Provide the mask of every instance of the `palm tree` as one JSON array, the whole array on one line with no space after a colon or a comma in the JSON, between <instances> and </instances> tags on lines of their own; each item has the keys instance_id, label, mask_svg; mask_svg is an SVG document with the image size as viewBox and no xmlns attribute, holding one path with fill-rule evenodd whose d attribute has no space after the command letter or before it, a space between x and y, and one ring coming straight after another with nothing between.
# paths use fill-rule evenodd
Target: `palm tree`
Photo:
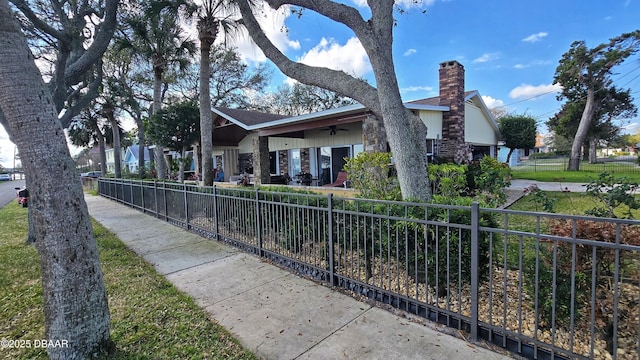
<instances>
[{"instance_id":1,"label":"palm tree","mask_svg":"<svg viewBox=\"0 0 640 360\"><path fill-rule=\"evenodd\" d=\"M203 156L202 167L203 182L205 186L213 186L213 164L212 160L213 144L213 129L211 109L210 80L211 74L211 48L221 31L226 36L234 36L240 25L237 15L235 2L231 0L203 0L200 8L189 0L160 0L153 5L157 9L166 9L176 16L180 13L190 17L197 12L197 27L200 44L199 94L200 127L201 131L200 150Z\"/></svg>"},{"instance_id":2,"label":"palm tree","mask_svg":"<svg viewBox=\"0 0 640 360\"><path fill-rule=\"evenodd\" d=\"M229 16L234 13L232 4L223 0L203 0L202 5L199 11L197 26L200 45L199 97L200 124L201 136L201 152L203 155L202 168L203 182L205 186L209 186L213 185L213 165L212 161L213 143L213 129L211 109L210 82L209 82L211 70L210 58L211 48L221 30L225 35L234 34L238 27L238 22Z\"/></svg>"},{"instance_id":3,"label":"palm tree","mask_svg":"<svg viewBox=\"0 0 640 360\"><path fill-rule=\"evenodd\" d=\"M162 86L165 82L164 76L169 67L176 66L186 68L196 51L196 44L184 36L175 16L166 11L155 12L153 5L149 5L144 13L140 16L135 16L125 20L131 31L131 37L119 37L119 49L134 49L133 54L144 60L150 60L154 77L153 86L153 100L152 113L154 114L160 110L163 98ZM162 179L166 179L166 163L164 159L164 149L160 146L156 146L154 150L156 159L157 176Z\"/></svg>"}]
</instances>

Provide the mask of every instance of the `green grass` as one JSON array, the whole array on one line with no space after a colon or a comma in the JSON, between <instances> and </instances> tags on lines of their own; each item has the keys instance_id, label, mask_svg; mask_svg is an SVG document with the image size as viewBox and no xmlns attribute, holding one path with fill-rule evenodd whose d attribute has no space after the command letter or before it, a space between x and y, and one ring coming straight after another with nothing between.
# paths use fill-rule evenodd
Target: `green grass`
<instances>
[{"instance_id":1,"label":"green grass","mask_svg":"<svg viewBox=\"0 0 640 360\"><path fill-rule=\"evenodd\" d=\"M524 161L519 165L512 168L512 178L517 179L528 179L540 181L588 182L598 177L598 175L605 171L618 177L624 176L633 181L640 182L640 166L634 161L610 161L591 164L586 161L581 162L579 171L566 171L568 158L552 158L548 159L539 159Z\"/></svg>"},{"instance_id":2,"label":"green grass","mask_svg":"<svg viewBox=\"0 0 640 360\"><path fill-rule=\"evenodd\" d=\"M588 183L593 180L598 178L602 171L588 170L573 171L559 170L530 171L520 170L514 170L512 173L512 179L528 179L543 182L567 182ZM617 178L624 177L632 181L640 183L640 172L628 173L621 173L613 171L607 171L610 173L614 174Z\"/></svg>"},{"instance_id":3,"label":"green grass","mask_svg":"<svg viewBox=\"0 0 640 360\"><path fill-rule=\"evenodd\" d=\"M193 299L180 292L141 258L127 248L120 240L97 223L93 222L95 236L97 241L108 294L111 317L111 337L117 348L116 353L106 359L255 359L254 355L245 349L224 328L209 320L206 313L196 305ZM13 339L32 340L44 338L44 321L39 263L39 257L34 247L25 244L27 228L27 211L13 202L0 210L0 301L0 339ZM0 359L46 359L46 353L39 349L0 349Z\"/></svg>"}]
</instances>

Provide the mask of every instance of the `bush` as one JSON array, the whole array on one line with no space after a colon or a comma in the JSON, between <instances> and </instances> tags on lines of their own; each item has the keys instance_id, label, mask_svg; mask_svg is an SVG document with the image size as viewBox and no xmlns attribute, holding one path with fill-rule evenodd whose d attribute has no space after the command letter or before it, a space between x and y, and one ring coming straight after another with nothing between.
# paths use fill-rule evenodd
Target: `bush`
<instances>
[{"instance_id":1,"label":"bush","mask_svg":"<svg viewBox=\"0 0 640 360\"><path fill-rule=\"evenodd\" d=\"M529 155L529 159L531 160L538 159L544 159L557 158L559 155L555 152L546 152L548 153L542 152L537 152L539 153L534 153Z\"/></svg>"},{"instance_id":2,"label":"bush","mask_svg":"<svg viewBox=\"0 0 640 360\"><path fill-rule=\"evenodd\" d=\"M476 194L478 201L493 207L503 204L506 200L505 188L509 187L511 174L510 168L496 159L489 156L484 156L480 161L480 174L475 178Z\"/></svg>"},{"instance_id":3,"label":"bush","mask_svg":"<svg viewBox=\"0 0 640 360\"><path fill-rule=\"evenodd\" d=\"M351 187L359 191L360 197L370 199L401 200L401 194L399 185L395 176L390 176L389 164L391 163L391 154L378 152L374 153L361 152L354 158L347 159L344 169L347 172Z\"/></svg>"},{"instance_id":4,"label":"bush","mask_svg":"<svg viewBox=\"0 0 640 360\"><path fill-rule=\"evenodd\" d=\"M468 166L445 163L446 164L431 164L428 168L429 179L431 184L433 195L439 195L447 197L455 197L462 196L467 189L468 188L466 175Z\"/></svg>"}]
</instances>

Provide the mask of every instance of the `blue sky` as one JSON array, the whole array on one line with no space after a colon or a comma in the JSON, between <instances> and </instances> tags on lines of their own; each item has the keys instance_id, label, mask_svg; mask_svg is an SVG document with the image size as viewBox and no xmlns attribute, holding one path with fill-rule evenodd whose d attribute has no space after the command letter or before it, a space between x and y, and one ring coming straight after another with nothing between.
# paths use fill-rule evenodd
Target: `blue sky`
<instances>
[{"instance_id":1,"label":"blue sky","mask_svg":"<svg viewBox=\"0 0 640 360\"><path fill-rule=\"evenodd\" d=\"M396 14L397 26L394 30L394 55L396 71L403 98L407 100L436 96L438 89L438 64L444 61L457 60L466 67L466 90L479 90L489 107L506 106L510 112L527 113L543 122L558 111L561 105L556 99L557 87L552 84L556 66L573 41L584 40L588 47L594 47L617 35L640 28L640 0L576 1L561 0L527 1L500 0L492 1L444 0L425 0L417 7L409 0L403 0L409 5L405 14ZM289 57L310 64L339 68L366 78L373 82L373 74L360 44L349 29L307 10L302 17L286 16L286 12L263 18L263 27L274 41ZM615 84L640 92L640 56L636 55L614 70L617 74L613 76ZM265 61L257 52L245 44L238 46L248 61ZM364 15L368 13L365 0L344 0L343 3L358 7ZM627 132L635 132L638 125L633 118L627 126ZM274 87L286 79L281 74L274 77ZM542 125L540 131L547 132ZM284 25L288 31L281 31Z\"/></svg>"},{"instance_id":2,"label":"blue sky","mask_svg":"<svg viewBox=\"0 0 640 360\"><path fill-rule=\"evenodd\" d=\"M455 59L466 67L466 90L478 90L489 107L504 106L511 112L531 114L542 123L559 110L562 104L555 99L557 88L552 85L556 66L573 41L584 40L591 48L615 36L640 28L640 0L548 0L530 1L506 0L484 1L462 0L423 0L419 6L413 5L413 0L398 0L408 11L403 14L396 13L397 25L394 31L394 57L397 76L404 100L413 100L438 95L438 63ZM308 10L299 18L283 8L276 12L266 8L260 18L264 30L276 45L291 58L310 64L338 68L366 78L373 83L373 74L363 49L351 30ZM633 97L640 98L640 55L636 55L615 69L614 84L631 89ZM245 37L236 44L244 59L251 64L267 62L261 52ZM4 131L0 127L0 165L11 166L13 159L13 147ZM346 4L359 8L364 15L368 12L365 0L341 0ZM274 90L288 79L276 70L270 88ZM623 124L628 132L640 131L639 119L631 119ZM540 132L546 132L546 128L540 125Z\"/></svg>"}]
</instances>

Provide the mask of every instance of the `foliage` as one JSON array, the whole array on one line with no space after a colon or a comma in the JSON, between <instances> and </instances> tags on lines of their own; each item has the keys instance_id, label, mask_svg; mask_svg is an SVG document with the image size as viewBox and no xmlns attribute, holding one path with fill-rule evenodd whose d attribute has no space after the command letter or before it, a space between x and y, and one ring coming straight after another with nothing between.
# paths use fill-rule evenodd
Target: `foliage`
<instances>
[{"instance_id":1,"label":"foliage","mask_svg":"<svg viewBox=\"0 0 640 360\"><path fill-rule=\"evenodd\" d=\"M484 156L480 161L480 174L475 178L476 192L476 197L482 202L490 206L494 207L504 203L506 200L506 196L504 189L510 187L510 181L511 171L508 165L501 163L496 159L489 156Z\"/></svg>"},{"instance_id":2,"label":"foliage","mask_svg":"<svg viewBox=\"0 0 640 360\"><path fill-rule=\"evenodd\" d=\"M349 158L344 166L344 170L348 173L348 179L354 189L358 190L361 197L369 199L385 199L389 200L400 199L399 187L394 176L389 176L389 165L391 161L391 153L373 153L361 152L354 158Z\"/></svg>"},{"instance_id":3,"label":"foliage","mask_svg":"<svg viewBox=\"0 0 640 360\"><path fill-rule=\"evenodd\" d=\"M182 152L187 148L193 145L199 138L199 108L189 101L171 105L165 109L161 110L148 119L145 125L149 138L156 144L167 147L175 151Z\"/></svg>"},{"instance_id":4,"label":"foliage","mask_svg":"<svg viewBox=\"0 0 640 360\"><path fill-rule=\"evenodd\" d=\"M515 149L532 149L535 147L537 130L536 120L532 117L523 113L522 115L507 115L502 117L498 120L501 134L506 147L510 149L506 162L509 163L509 158Z\"/></svg>"},{"instance_id":5,"label":"foliage","mask_svg":"<svg viewBox=\"0 0 640 360\"><path fill-rule=\"evenodd\" d=\"M463 195L468 188L466 174L467 170L467 166L447 163L442 164L431 164L428 169L430 182L432 187L432 194L444 197L458 197Z\"/></svg>"},{"instance_id":6,"label":"foliage","mask_svg":"<svg viewBox=\"0 0 640 360\"><path fill-rule=\"evenodd\" d=\"M300 83L298 81L293 85L284 84L278 88L276 92L259 99L259 104L254 104L253 107L266 112L291 116L295 116L332 109L344 106L351 105L355 103L351 98L340 95L332 91L315 86Z\"/></svg>"},{"instance_id":7,"label":"foliage","mask_svg":"<svg viewBox=\"0 0 640 360\"><path fill-rule=\"evenodd\" d=\"M633 210L640 210L640 201L634 196L629 194L635 194L639 188L639 184L628 180L624 177L620 178L616 178L611 174L604 172L597 178L586 185L586 193L599 201L599 205L585 212L585 214L600 217L617 218L616 209L624 211L622 217L626 219L634 219Z\"/></svg>"},{"instance_id":8,"label":"foliage","mask_svg":"<svg viewBox=\"0 0 640 360\"><path fill-rule=\"evenodd\" d=\"M541 210L550 213L554 213L554 205L557 199L548 196L546 192L539 189L537 185L534 184L524 190L526 196L530 196L533 198L533 202L537 205L535 211L539 211ZM537 207L540 206L540 209Z\"/></svg>"},{"instance_id":9,"label":"foliage","mask_svg":"<svg viewBox=\"0 0 640 360\"><path fill-rule=\"evenodd\" d=\"M50 89L55 107L59 114L59 119L64 128L68 127L74 117L98 96L102 82L102 72L99 64L117 26L116 14L119 1L115 0L101 1L62 2L54 1L26 1L14 2L20 18L23 30L30 40L30 47L35 57L39 59Z\"/></svg>"},{"instance_id":10,"label":"foliage","mask_svg":"<svg viewBox=\"0 0 640 360\"><path fill-rule=\"evenodd\" d=\"M626 102L630 99L629 91L625 94L614 87L610 75L613 67L621 63L630 56L638 51L640 47L640 30L638 30L612 38L608 43L601 44L591 49L587 48L585 41L576 41L562 57L556 70L554 84L562 85L562 92L558 96L558 100L567 99L572 114L571 118L577 118L577 114L580 114L580 120L573 137L573 141L568 170L579 170L580 164L580 150L585 140L589 138L588 134L593 125L593 119L603 118L610 120L618 115L619 111L631 110L635 113L635 106L618 106L620 101ZM580 101L584 101L584 106L578 105Z\"/></svg>"}]
</instances>

